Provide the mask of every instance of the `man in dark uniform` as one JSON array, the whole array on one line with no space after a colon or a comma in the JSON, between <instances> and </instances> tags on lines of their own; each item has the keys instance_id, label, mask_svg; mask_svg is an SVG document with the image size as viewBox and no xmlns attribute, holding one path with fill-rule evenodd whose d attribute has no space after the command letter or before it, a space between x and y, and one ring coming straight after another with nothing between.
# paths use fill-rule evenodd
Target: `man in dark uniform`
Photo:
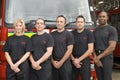
<instances>
[{"instance_id":1,"label":"man in dark uniform","mask_svg":"<svg viewBox=\"0 0 120 80\"><path fill-rule=\"evenodd\" d=\"M16 19L14 23L14 32L15 34L7 38L5 45L3 48L4 53L5 51L5 56L7 61L6 74L6 80L29 80L29 67L28 58L30 54L30 53L32 50L32 44L30 38L28 38L28 37L24 35L25 27L24 21L21 19Z\"/></svg>"},{"instance_id":2,"label":"man in dark uniform","mask_svg":"<svg viewBox=\"0 0 120 80\"><path fill-rule=\"evenodd\" d=\"M94 32L95 40L95 55L94 60L96 65L95 66L97 74L98 80L112 80L112 74L113 58L113 52L115 49L116 44L117 40L117 32L115 28L107 24L108 16L108 15L105 11L101 11L98 15L98 19L99 25Z\"/></svg>"},{"instance_id":3,"label":"man in dark uniform","mask_svg":"<svg viewBox=\"0 0 120 80\"><path fill-rule=\"evenodd\" d=\"M52 58L53 70L53 75L52 79L53 78L52 80L71 80L72 66L71 68L70 57L73 47L74 39L72 33L64 29L66 28L64 28L66 24L66 18L62 15L61 15L57 17L56 22L57 30L51 33L54 39L54 46Z\"/></svg>"},{"instance_id":4,"label":"man in dark uniform","mask_svg":"<svg viewBox=\"0 0 120 80\"><path fill-rule=\"evenodd\" d=\"M52 36L44 31L45 26L45 22L44 19L40 18L38 18L35 23L35 26L37 30L37 34L33 35L31 38L33 45L33 51L31 57L30 55L30 60L32 65L31 74L31 80L50 80L52 72L52 69L50 57L52 54L53 47L54 43Z\"/></svg>"},{"instance_id":5,"label":"man in dark uniform","mask_svg":"<svg viewBox=\"0 0 120 80\"><path fill-rule=\"evenodd\" d=\"M81 15L77 17L76 20L76 27L78 28L71 32L73 33L75 42L72 54L72 61L73 65L72 67L73 71L72 74L73 80L78 80L78 75L79 73L82 79L83 80L90 80L90 70L91 72L90 65L90 61L89 57L91 53L92 53L94 48L93 49L94 45L94 40L95 42L94 37L92 32L91 32L87 29L85 29L85 18Z\"/></svg>"}]
</instances>

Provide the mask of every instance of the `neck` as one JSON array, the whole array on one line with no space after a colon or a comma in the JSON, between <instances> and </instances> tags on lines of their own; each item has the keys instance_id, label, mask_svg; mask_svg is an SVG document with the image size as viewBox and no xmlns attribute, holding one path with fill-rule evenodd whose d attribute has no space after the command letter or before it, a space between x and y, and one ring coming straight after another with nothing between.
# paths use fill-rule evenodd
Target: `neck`
<instances>
[{"instance_id":1,"label":"neck","mask_svg":"<svg viewBox=\"0 0 120 80\"><path fill-rule=\"evenodd\" d=\"M83 28L79 29L77 29L77 32L80 33L85 29Z\"/></svg>"},{"instance_id":2,"label":"neck","mask_svg":"<svg viewBox=\"0 0 120 80\"><path fill-rule=\"evenodd\" d=\"M46 32L42 31L38 31L38 33L36 34L41 35L45 33Z\"/></svg>"},{"instance_id":3,"label":"neck","mask_svg":"<svg viewBox=\"0 0 120 80\"><path fill-rule=\"evenodd\" d=\"M66 29L62 28L64 29L57 29L58 32L62 32Z\"/></svg>"},{"instance_id":4,"label":"neck","mask_svg":"<svg viewBox=\"0 0 120 80\"><path fill-rule=\"evenodd\" d=\"M24 35L24 33L20 33L19 32L15 33L16 36L20 36Z\"/></svg>"},{"instance_id":5,"label":"neck","mask_svg":"<svg viewBox=\"0 0 120 80\"><path fill-rule=\"evenodd\" d=\"M101 24L100 27L104 27L109 24L107 24L107 22L106 24Z\"/></svg>"}]
</instances>

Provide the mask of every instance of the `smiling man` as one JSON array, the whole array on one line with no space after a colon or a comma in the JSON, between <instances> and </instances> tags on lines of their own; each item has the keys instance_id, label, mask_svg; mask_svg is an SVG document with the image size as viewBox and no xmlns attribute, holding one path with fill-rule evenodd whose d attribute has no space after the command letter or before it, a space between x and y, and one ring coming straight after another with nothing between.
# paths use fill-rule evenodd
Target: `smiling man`
<instances>
[{"instance_id":1,"label":"smiling man","mask_svg":"<svg viewBox=\"0 0 120 80\"><path fill-rule=\"evenodd\" d=\"M65 31L66 19L63 15L61 15L57 17L56 22L57 31L55 31L51 33L54 39L54 46L52 58L53 72L53 79L51 80L71 80L72 66L71 68L70 56L72 52L74 40L72 33L66 30Z\"/></svg>"},{"instance_id":2,"label":"smiling man","mask_svg":"<svg viewBox=\"0 0 120 80\"><path fill-rule=\"evenodd\" d=\"M112 80L112 73L113 57L113 52L115 49L117 40L118 40L117 36L117 32L115 28L111 26L107 23L108 19L108 15L107 12L103 11L101 11L98 15L98 19L99 25L94 32L95 40L95 55L94 60L96 65L95 66L97 74L98 80Z\"/></svg>"}]
</instances>

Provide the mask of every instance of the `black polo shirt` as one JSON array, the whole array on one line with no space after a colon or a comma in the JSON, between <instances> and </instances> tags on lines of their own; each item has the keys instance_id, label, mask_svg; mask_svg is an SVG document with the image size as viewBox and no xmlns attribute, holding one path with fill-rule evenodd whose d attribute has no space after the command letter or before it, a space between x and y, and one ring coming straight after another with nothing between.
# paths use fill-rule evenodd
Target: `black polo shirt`
<instances>
[{"instance_id":1,"label":"black polo shirt","mask_svg":"<svg viewBox=\"0 0 120 80\"><path fill-rule=\"evenodd\" d=\"M77 30L72 31L72 32L74 36L75 44L74 43L73 53L72 53L74 57L79 57L85 53L88 49L88 44L90 43L94 43L95 40L94 39L93 33L86 29L85 29L80 33L78 33Z\"/></svg>"},{"instance_id":2,"label":"black polo shirt","mask_svg":"<svg viewBox=\"0 0 120 80\"><path fill-rule=\"evenodd\" d=\"M9 54L13 62L14 62L18 61L22 56L23 58L23 55L27 52L33 51L32 50L32 44L30 38L24 35L22 36L18 36L14 35L9 37L8 37L4 46L3 49L4 52L9 52Z\"/></svg>"},{"instance_id":3,"label":"black polo shirt","mask_svg":"<svg viewBox=\"0 0 120 80\"><path fill-rule=\"evenodd\" d=\"M54 43L53 39L51 35L47 33L45 33L41 35L36 34L31 37L32 42L33 46L33 50L32 54L34 59L37 60L41 58L47 50L47 47L53 47Z\"/></svg>"},{"instance_id":4,"label":"black polo shirt","mask_svg":"<svg viewBox=\"0 0 120 80\"><path fill-rule=\"evenodd\" d=\"M62 32L55 31L50 34L52 35L54 39L54 45L55 43L53 51L53 57L55 60L59 60L62 59L62 58L67 50L67 46L70 45L72 45L74 43L74 39L72 33L66 30L65 30Z\"/></svg>"},{"instance_id":5,"label":"black polo shirt","mask_svg":"<svg viewBox=\"0 0 120 80\"><path fill-rule=\"evenodd\" d=\"M95 29L94 33L95 39L95 50L105 50L109 45L109 41L118 41L118 39L117 32L115 28L109 25L105 25L107 26L101 27L99 25L99 27Z\"/></svg>"}]
</instances>

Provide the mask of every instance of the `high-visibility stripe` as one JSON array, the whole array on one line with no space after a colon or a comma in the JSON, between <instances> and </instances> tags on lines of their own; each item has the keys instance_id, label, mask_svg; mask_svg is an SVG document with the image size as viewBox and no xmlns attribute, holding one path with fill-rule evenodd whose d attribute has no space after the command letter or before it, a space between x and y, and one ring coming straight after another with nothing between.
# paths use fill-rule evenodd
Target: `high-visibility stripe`
<instances>
[{"instance_id":1,"label":"high-visibility stripe","mask_svg":"<svg viewBox=\"0 0 120 80\"><path fill-rule=\"evenodd\" d=\"M30 37L35 34L37 33L29 32L31 33L23 33L27 36ZM8 35L8 37L13 35L14 33L13 32L9 32Z\"/></svg>"}]
</instances>

